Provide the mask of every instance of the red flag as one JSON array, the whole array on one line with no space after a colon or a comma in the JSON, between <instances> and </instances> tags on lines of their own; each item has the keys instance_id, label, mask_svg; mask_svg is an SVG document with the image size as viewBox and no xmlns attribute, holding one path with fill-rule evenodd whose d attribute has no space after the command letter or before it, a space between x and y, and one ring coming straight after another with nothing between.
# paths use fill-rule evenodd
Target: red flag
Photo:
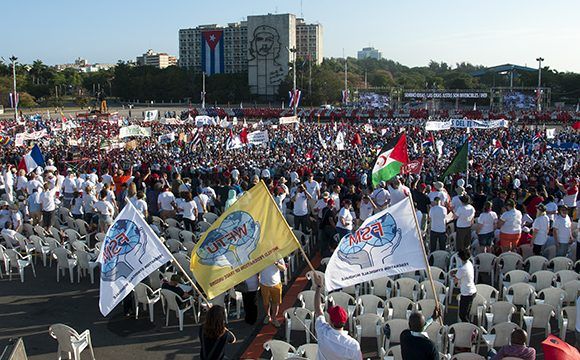
<instances>
[{"instance_id":1,"label":"red flag","mask_svg":"<svg viewBox=\"0 0 580 360\"><path fill-rule=\"evenodd\" d=\"M423 165L423 158L419 158L408 163L401 168L401 173L406 174L414 174L418 175L421 173Z\"/></svg>"},{"instance_id":2,"label":"red flag","mask_svg":"<svg viewBox=\"0 0 580 360\"><path fill-rule=\"evenodd\" d=\"M313 158L313 149L310 149L305 155L305 159L308 160L312 160Z\"/></svg>"},{"instance_id":3,"label":"red flag","mask_svg":"<svg viewBox=\"0 0 580 360\"><path fill-rule=\"evenodd\" d=\"M243 128L239 136L240 136L240 138L241 142L245 144L248 143L248 133L247 128ZM233 139L233 134L231 136Z\"/></svg>"},{"instance_id":4,"label":"red flag","mask_svg":"<svg viewBox=\"0 0 580 360\"><path fill-rule=\"evenodd\" d=\"M572 126L573 129L576 130L580 130L580 121L576 121Z\"/></svg>"},{"instance_id":5,"label":"red flag","mask_svg":"<svg viewBox=\"0 0 580 360\"><path fill-rule=\"evenodd\" d=\"M353 146L357 146L358 145L362 146L362 141L361 136L357 133L356 133L353 138L352 143Z\"/></svg>"}]
</instances>

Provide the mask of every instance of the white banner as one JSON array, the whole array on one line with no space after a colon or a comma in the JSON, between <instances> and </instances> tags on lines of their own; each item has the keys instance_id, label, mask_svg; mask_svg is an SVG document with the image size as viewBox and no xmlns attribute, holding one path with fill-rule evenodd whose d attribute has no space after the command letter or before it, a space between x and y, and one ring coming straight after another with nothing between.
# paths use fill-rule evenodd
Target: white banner
<instances>
[{"instance_id":1,"label":"white banner","mask_svg":"<svg viewBox=\"0 0 580 360\"><path fill-rule=\"evenodd\" d=\"M120 128L119 134L119 138L132 137L130 136L146 137L150 137L151 135L151 127L141 127L137 125L130 125L132 126L128 126Z\"/></svg>"},{"instance_id":2,"label":"white banner","mask_svg":"<svg viewBox=\"0 0 580 360\"><path fill-rule=\"evenodd\" d=\"M226 142L226 150L230 150L242 148L244 145L241 141L240 136L238 135L233 136L235 137L228 137L227 141Z\"/></svg>"},{"instance_id":3,"label":"white banner","mask_svg":"<svg viewBox=\"0 0 580 360\"><path fill-rule=\"evenodd\" d=\"M160 124L169 125L181 125L185 124L185 121L182 120L177 118L163 118L160 120Z\"/></svg>"},{"instance_id":4,"label":"white banner","mask_svg":"<svg viewBox=\"0 0 580 360\"><path fill-rule=\"evenodd\" d=\"M140 214L131 203L127 203L107 232L97 261L101 264L101 274L99 304L102 315L107 316L115 306L131 293L134 287L144 278L164 264L172 260L171 254Z\"/></svg>"},{"instance_id":5,"label":"white banner","mask_svg":"<svg viewBox=\"0 0 580 360\"><path fill-rule=\"evenodd\" d=\"M556 130L555 128L548 128L544 131L546 131L546 138L549 139L553 139L555 138Z\"/></svg>"},{"instance_id":6,"label":"white banner","mask_svg":"<svg viewBox=\"0 0 580 360\"><path fill-rule=\"evenodd\" d=\"M345 149L345 145L344 134L341 130L337 134L335 142L335 144L337 148L337 150L341 151Z\"/></svg>"},{"instance_id":7,"label":"white banner","mask_svg":"<svg viewBox=\"0 0 580 360\"><path fill-rule=\"evenodd\" d=\"M506 120L480 120L458 119L451 119L446 121L427 121L425 126L425 130L430 131L436 131L447 130L453 128L466 128L483 129L487 129L505 127L507 128L510 122Z\"/></svg>"},{"instance_id":8,"label":"white banner","mask_svg":"<svg viewBox=\"0 0 580 360\"><path fill-rule=\"evenodd\" d=\"M216 125L216 123L215 119L209 116L204 115L200 115L195 117L195 125L198 127L214 125Z\"/></svg>"},{"instance_id":9,"label":"white banner","mask_svg":"<svg viewBox=\"0 0 580 360\"><path fill-rule=\"evenodd\" d=\"M327 266L325 273L325 284L327 291L331 291L375 279L411 271L422 270L426 268L423 250L409 197L365 220L358 230L342 238L336 250L333 254Z\"/></svg>"},{"instance_id":10,"label":"white banner","mask_svg":"<svg viewBox=\"0 0 580 360\"><path fill-rule=\"evenodd\" d=\"M280 117L279 120L279 124L282 125L286 124L299 123L299 120L297 116L289 116L287 117Z\"/></svg>"},{"instance_id":11,"label":"white banner","mask_svg":"<svg viewBox=\"0 0 580 360\"><path fill-rule=\"evenodd\" d=\"M144 116L144 121L154 121L158 119L159 110L146 110Z\"/></svg>"},{"instance_id":12,"label":"white banner","mask_svg":"<svg viewBox=\"0 0 580 360\"><path fill-rule=\"evenodd\" d=\"M158 139L158 143L161 144L167 144L171 143L175 141L175 133L171 132L173 133L164 134L159 136Z\"/></svg>"},{"instance_id":13,"label":"white banner","mask_svg":"<svg viewBox=\"0 0 580 360\"><path fill-rule=\"evenodd\" d=\"M269 142L269 135L267 131L255 131L248 134L248 143L255 145L268 144Z\"/></svg>"},{"instance_id":14,"label":"white banner","mask_svg":"<svg viewBox=\"0 0 580 360\"><path fill-rule=\"evenodd\" d=\"M15 135L15 146L24 146L24 141L31 140L37 140L47 136L47 132L46 128L41 130L30 133L19 133Z\"/></svg>"}]
</instances>

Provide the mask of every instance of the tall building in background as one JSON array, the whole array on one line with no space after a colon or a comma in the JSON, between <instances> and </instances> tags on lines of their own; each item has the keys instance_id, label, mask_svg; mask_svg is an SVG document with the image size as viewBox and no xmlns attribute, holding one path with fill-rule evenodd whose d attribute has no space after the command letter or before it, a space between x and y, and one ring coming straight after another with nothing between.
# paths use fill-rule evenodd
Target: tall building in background
<instances>
[{"instance_id":1,"label":"tall building in background","mask_svg":"<svg viewBox=\"0 0 580 360\"><path fill-rule=\"evenodd\" d=\"M323 57L322 26L318 24L306 24L303 19L298 19L292 14L267 14L269 15L248 16L247 21L235 23L230 23L226 26L220 26L216 24L201 25L191 29L179 29L179 66L193 70L197 73L204 72L208 75L223 73L230 74L248 72L248 84L253 94L269 97L277 95L279 85L287 75L292 58L289 53L289 49L296 49L298 58L306 59L311 58L314 63L321 64Z\"/></svg>"},{"instance_id":2,"label":"tall building in background","mask_svg":"<svg viewBox=\"0 0 580 360\"><path fill-rule=\"evenodd\" d=\"M323 34L322 24L308 24L301 18L296 18L296 41L298 58L306 59L310 59L318 65L322 62L323 46L322 38Z\"/></svg>"},{"instance_id":3,"label":"tall building in background","mask_svg":"<svg viewBox=\"0 0 580 360\"><path fill-rule=\"evenodd\" d=\"M136 58L136 64L139 66L151 66L156 67L160 69L163 69L168 67L177 65L177 59L173 56L169 55L166 53L159 53L152 51L154 50L149 49L146 53Z\"/></svg>"},{"instance_id":4,"label":"tall building in background","mask_svg":"<svg viewBox=\"0 0 580 360\"><path fill-rule=\"evenodd\" d=\"M369 58L378 60L382 59L382 54L379 50L372 47L366 47L357 52L357 59L360 59L358 60Z\"/></svg>"}]
</instances>

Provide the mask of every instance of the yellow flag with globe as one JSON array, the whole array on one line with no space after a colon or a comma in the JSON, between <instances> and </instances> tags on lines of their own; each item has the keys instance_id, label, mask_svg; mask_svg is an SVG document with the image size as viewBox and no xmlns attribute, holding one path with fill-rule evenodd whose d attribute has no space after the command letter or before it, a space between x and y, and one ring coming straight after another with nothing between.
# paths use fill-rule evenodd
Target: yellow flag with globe
<instances>
[{"instance_id":1,"label":"yellow flag with globe","mask_svg":"<svg viewBox=\"0 0 580 360\"><path fill-rule=\"evenodd\" d=\"M299 248L300 245L275 203L264 182L260 182L244 194L214 222L197 243L191 254L191 270L194 275L195 279L210 299L226 291Z\"/></svg>"}]
</instances>

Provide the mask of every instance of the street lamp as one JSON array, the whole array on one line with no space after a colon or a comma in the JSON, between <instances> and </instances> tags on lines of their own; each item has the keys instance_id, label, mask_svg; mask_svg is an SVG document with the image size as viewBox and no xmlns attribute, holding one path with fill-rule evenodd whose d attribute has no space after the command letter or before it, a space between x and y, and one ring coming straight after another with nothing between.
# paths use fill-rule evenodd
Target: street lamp
<instances>
[{"instance_id":1,"label":"street lamp","mask_svg":"<svg viewBox=\"0 0 580 360\"><path fill-rule=\"evenodd\" d=\"M293 97L296 97L296 54L297 50L296 48L292 48L286 47L286 48L289 52L289 56L292 55L293 78ZM298 107L297 101L293 101L293 113L295 117L297 113L297 105Z\"/></svg>"},{"instance_id":2,"label":"street lamp","mask_svg":"<svg viewBox=\"0 0 580 360\"><path fill-rule=\"evenodd\" d=\"M544 61L544 58L540 57L536 58L536 62L537 60L539 65L538 70L538 76L537 103L537 107L538 111L541 110L541 81L542 61Z\"/></svg>"},{"instance_id":3,"label":"street lamp","mask_svg":"<svg viewBox=\"0 0 580 360\"><path fill-rule=\"evenodd\" d=\"M12 62L13 74L13 97L12 95L14 109L15 119L18 123L18 96L16 90L16 67L15 69L17 59L19 59L15 56L13 55L8 59Z\"/></svg>"}]
</instances>

